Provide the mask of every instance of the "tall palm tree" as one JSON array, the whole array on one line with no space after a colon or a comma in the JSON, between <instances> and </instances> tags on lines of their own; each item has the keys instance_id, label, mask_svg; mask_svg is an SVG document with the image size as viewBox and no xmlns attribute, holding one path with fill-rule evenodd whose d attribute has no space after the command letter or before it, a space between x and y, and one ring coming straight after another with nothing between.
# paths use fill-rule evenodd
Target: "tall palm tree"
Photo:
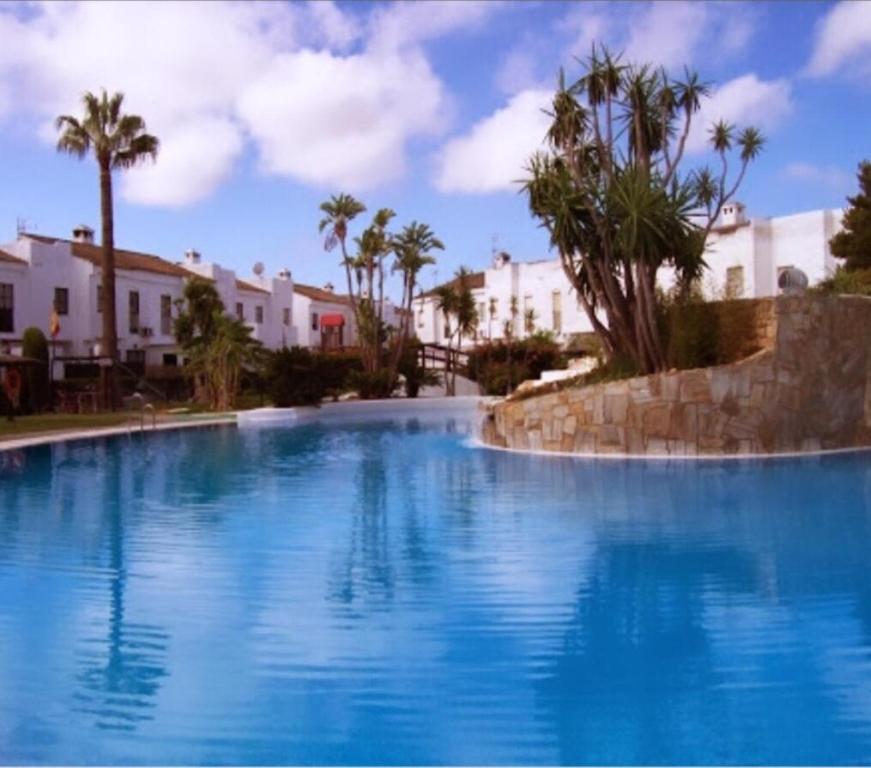
<instances>
[{"instance_id":1,"label":"tall palm tree","mask_svg":"<svg viewBox=\"0 0 871 768\"><path fill-rule=\"evenodd\" d=\"M60 135L57 144L57 150L82 158L92 152L99 167L102 237L101 279L102 287L102 355L111 358L112 366L102 368L101 385L105 404L114 409L118 404L119 396L116 364L118 360L117 325L116 316L112 171L131 168L147 158L156 159L160 140L146 132L145 122L141 116L122 113L123 93L117 92L109 96L104 88L99 96L87 91L82 98L84 113L81 119L68 115L60 115L55 122Z\"/></svg>"},{"instance_id":2,"label":"tall palm tree","mask_svg":"<svg viewBox=\"0 0 871 768\"><path fill-rule=\"evenodd\" d=\"M366 211L366 206L352 196L344 193L337 195L332 195L329 200L321 204L320 209L326 216L319 222L319 231L329 230L327 239L325 243L325 249L330 251L338 244L341 250L347 278L348 292L355 314L357 310L352 281L352 261L347 252L347 245L348 223L358 215Z\"/></svg>"},{"instance_id":3,"label":"tall palm tree","mask_svg":"<svg viewBox=\"0 0 871 768\"><path fill-rule=\"evenodd\" d=\"M401 272L403 289L400 307L400 326L393 352L391 371L394 376L410 336L413 320L413 301L418 275L424 267L435 263L435 258L431 255L434 250L444 250L444 244L434 234L428 225L414 221L393 238L392 247L396 258L391 271Z\"/></svg>"}]
</instances>

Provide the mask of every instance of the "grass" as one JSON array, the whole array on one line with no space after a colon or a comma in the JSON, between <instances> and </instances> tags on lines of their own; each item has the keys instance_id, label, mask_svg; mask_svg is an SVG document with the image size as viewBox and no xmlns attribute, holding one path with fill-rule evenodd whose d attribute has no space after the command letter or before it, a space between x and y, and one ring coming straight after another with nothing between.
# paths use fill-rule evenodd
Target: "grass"
<instances>
[{"instance_id":1,"label":"grass","mask_svg":"<svg viewBox=\"0 0 871 768\"><path fill-rule=\"evenodd\" d=\"M24 416L18 416L11 422L4 418L0 417L0 443L5 439L17 438L29 435L66 430L72 430L102 428L123 425L133 418L139 419L136 414L126 413L99 413L97 414L44 414Z\"/></svg>"}]
</instances>

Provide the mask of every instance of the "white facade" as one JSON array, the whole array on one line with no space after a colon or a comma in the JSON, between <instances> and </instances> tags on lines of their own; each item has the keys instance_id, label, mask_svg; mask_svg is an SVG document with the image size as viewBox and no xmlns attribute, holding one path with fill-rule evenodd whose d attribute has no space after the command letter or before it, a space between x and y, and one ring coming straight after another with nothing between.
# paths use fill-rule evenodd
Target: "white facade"
<instances>
[{"instance_id":1,"label":"white facade","mask_svg":"<svg viewBox=\"0 0 871 768\"><path fill-rule=\"evenodd\" d=\"M709 298L734 297L761 297L777 295L777 278L782 268L795 267L806 273L811 285L829 276L837 266L828 246L829 240L841 229L843 212L839 210L819 210L775 218L745 219L743 204L733 203L724 208L720 225L710 236L705 256L709 268L703 280L703 290ZM511 320L512 296L516 301L517 312L514 322L513 337L522 339L528 334L524 320L527 308L534 311L534 330L551 331L559 342L566 343L573 334L592 332L592 327L558 259L513 263L507 254L497 254L491 267L470 277L470 282L478 309L479 321L477 338L463 338L462 345L468 347L485 340L503 338L505 322ZM422 343L446 344L445 322L432 291L417 296L414 302L414 327ZM665 289L673 285L673 272L664 268L660 273L660 283Z\"/></svg>"},{"instance_id":2,"label":"white facade","mask_svg":"<svg viewBox=\"0 0 871 768\"><path fill-rule=\"evenodd\" d=\"M712 233L705 256L710 271L705 280L705 289L708 295L716 297L729 294L733 297L764 297L778 294L777 280L780 270L794 266L807 274L810 284L815 284L835 272L837 264L829 249L829 241L842 227L843 210L819 210L768 219L745 219L742 205L734 204L723 215L723 225Z\"/></svg>"},{"instance_id":3,"label":"white facade","mask_svg":"<svg viewBox=\"0 0 871 768\"><path fill-rule=\"evenodd\" d=\"M194 274L213 279L229 314L236 314L239 308L254 337L271 349L298 343L293 323L294 301L293 282L288 271L273 279L255 274L248 281L239 280L233 271L200 261L199 256L190 251L182 263L174 263L159 257L116 248L116 297L119 351L122 361L143 362L146 366L181 365L180 351L173 334L173 320L186 283ZM22 233L15 242L0 246L0 348L19 350L23 330L34 325L48 336L51 312L59 297L66 297L66 307L59 307L60 331L54 343L55 356L92 356L99 352L102 321L98 304L98 287L100 282L99 249L91 240L69 240ZM11 312L2 304L11 298Z\"/></svg>"},{"instance_id":4,"label":"white facade","mask_svg":"<svg viewBox=\"0 0 871 768\"><path fill-rule=\"evenodd\" d=\"M293 315L293 321L297 331L299 345L314 348L330 347L334 348L354 346L357 340L356 326L352 308L347 297L333 294L332 285L328 285L321 289L306 285L296 284L295 289ZM341 325L336 325L332 320L340 316L342 320ZM329 321L329 325L324 324Z\"/></svg>"}]
</instances>

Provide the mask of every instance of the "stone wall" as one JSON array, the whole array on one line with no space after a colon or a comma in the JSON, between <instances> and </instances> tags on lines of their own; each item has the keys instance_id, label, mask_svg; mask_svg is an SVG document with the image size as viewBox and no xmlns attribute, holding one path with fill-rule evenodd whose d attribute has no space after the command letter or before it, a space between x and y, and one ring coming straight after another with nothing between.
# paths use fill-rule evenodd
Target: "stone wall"
<instances>
[{"instance_id":1,"label":"stone wall","mask_svg":"<svg viewBox=\"0 0 871 768\"><path fill-rule=\"evenodd\" d=\"M678 371L590 386L570 388L524 399L509 399L489 405L483 428L483 439L490 444L507 448L596 454L675 455L765 454L830 449L871 445L871 299L862 297L812 297L778 297L768 327L759 330L767 348L737 363L713 368Z\"/></svg>"}]
</instances>

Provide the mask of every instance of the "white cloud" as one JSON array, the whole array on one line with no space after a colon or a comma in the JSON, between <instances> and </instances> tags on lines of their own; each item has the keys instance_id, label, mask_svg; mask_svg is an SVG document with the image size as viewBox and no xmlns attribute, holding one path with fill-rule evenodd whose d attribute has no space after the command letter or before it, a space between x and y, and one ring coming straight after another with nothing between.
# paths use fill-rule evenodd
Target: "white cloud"
<instances>
[{"instance_id":1,"label":"white cloud","mask_svg":"<svg viewBox=\"0 0 871 768\"><path fill-rule=\"evenodd\" d=\"M836 191L844 191L850 188L853 176L841 168L833 165L816 165L804 162L794 162L784 168L782 174L786 179L824 186Z\"/></svg>"},{"instance_id":2,"label":"white cloud","mask_svg":"<svg viewBox=\"0 0 871 768\"><path fill-rule=\"evenodd\" d=\"M0 119L30 120L42 128L37 135L52 143L56 136L48 124L58 113L79 113L81 93L104 87L125 92L125 109L142 115L163 146L157 164L125 174L121 187L122 197L136 203L177 206L206 198L230 174L247 141L254 140L264 171L319 185L371 186L398 178L405 168L408 141L444 127L452 109L448 92L431 69L420 44L443 34L478 24L492 12L491 4L392 5L346 11L333 3L120 3L46 3L0 8Z\"/></svg>"},{"instance_id":3,"label":"white cloud","mask_svg":"<svg viewBox=\"0 0 871 768\"><path fill-rule=\"evenodd\" d=\"M311 184L339 186L357 190L375 186L398 179L405 167L404 143L409 136L430 133L439 128L446 99L441 82L433 74L425 58L419 53L377 56L367 53L346 57L305 51L278 57L264 74L250 85L240 100L239 112L260 147L262 169L268 173L288 175Z\"/></svg>"},{"instance_id":4,"label":"white cloud","mask_svg":"<svg viewBox=\"0 0 871 768\"><path fill-rule=\"evenodd\" d=\"M808 75L821 76L833 74L847 64L853 64L859 75L866 77L871 73L871 4L864 2L839 2L822 21L818 29L814 49L807 69Z\"/></svg>"},{"instance_id":5,"label":"white cloud","mask_svg":"<svg viewBox=\"0 0 871 768\"><path fill-rule=\"evenodd\" d=\"M370 48L375 49L385 49L392 50L428 41L456 31L477 29L494 12L504 4L496 0L467 0L460 2L453 0L428 0L428 2L393 2L377 8L370 19Z\"/></svg>"},{"instance_id":6,"label":"white cloud","mask_svg":"<svg viewBox=\"0 0 871 768\"><path fill-rule=\"evenodd\" d=\"M231 173L233 162L243 149L243 138L236 124L224 118L198 117L184 123L175 125L162 142L158 163L148 162L126 172L122 179L122 193L129 202L148 205L184 206L202 198L203 192L215 189ZM208 144L209 152L202 152L204 144Z\"/></svg>"},{"instance_id":7,"label":"white cloud","mask_svg":"<svg viewBox=\"0 0 871 768\"><path fill-rule=\"evenodd\" d=\"M513 97L505 107L476 123L466 135L452 139L445 146L437 159L436 187L444 192L481 193L516 190L516 181L523 176L524 165L534 151L541 148L550 120L543 111L551 105L552 93L547 90L526 90Z\"/></svg>"},{"instance_id":8,"label":"white cloud","mask_svg":"<svg viewBox=\"0 0 871 768\"><path fill-rule=\"evenodd\" d=\"M731 80L716 89L710 98L703 100L700 111L695 116L686 147L688 153L704 152L708 146L709 132L712 124L722 119L735 124L740 128L752 125L768 132L774 131L793 110L790 83L785 80L764 81L751 73Z\"/></svg>"},{"instance_id":9,"label":"white cloud","mask_svg":"<svg viewBox=\"0 0 871 768\"><path fill-rule=\"evenodd\" d=\"M653 3L645 12L634 19L625 47L627 61L641 63L650 62L667 67L680 67L690 62L701 39L711 14L705 4L696 2Z\"/></svg>"},{"instance_id":10,"label":"white cloud","mask_svg":"<svg viewBox=\"0 0 871 768\"><path fill-rule=\"evenodd\" d=\"M746 4L671 0L667 2L653 2L638 6L617 3L608 5L583 5L575 7L566 14L560 28L569 33L570 42L563 52L563 59L570 60L572 56L587 57L593 43L607 44L613 51L624 51L624 61L640 64L650 63L676 69L707 61L714 54L719 57L733 56L746 49L755 28L756 11Z\"/></svg>"}]
</instances>

